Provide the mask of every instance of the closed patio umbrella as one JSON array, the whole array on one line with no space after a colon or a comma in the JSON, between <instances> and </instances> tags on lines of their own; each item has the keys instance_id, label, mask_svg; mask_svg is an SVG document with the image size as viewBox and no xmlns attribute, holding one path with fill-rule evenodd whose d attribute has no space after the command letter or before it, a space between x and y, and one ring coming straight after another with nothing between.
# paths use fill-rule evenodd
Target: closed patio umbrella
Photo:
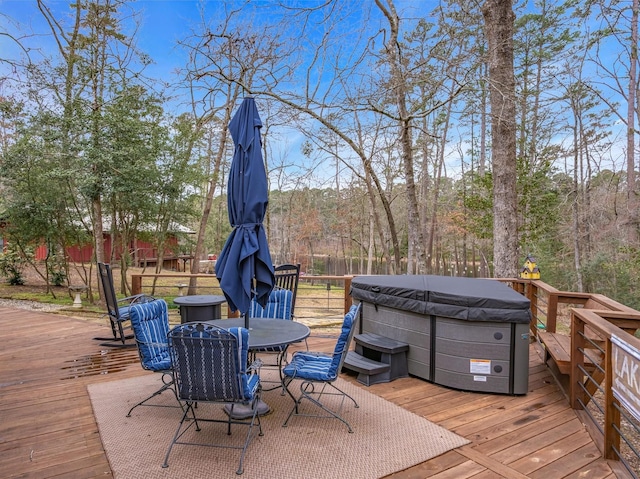
<instances>
[{"instance_id":1,"label":"closed patio umbrella","mask_svg":"<svg viewBox=\"0 0 640 479\"><path fill-rule=\"evenodd\" d=\"M230 224L233 228L220 254L215 267L216 274L231 311L238 311L245 316L245 325L248 329L248 317L252 296L264 307L275 282L274 271L263 223L268 203L268 190L267 179L261 152L260 129L262 125L254 98L245 98L229 124L229 129L235 145L235 149L228 180L228 212Z\"/></svg>"}]
</instances>

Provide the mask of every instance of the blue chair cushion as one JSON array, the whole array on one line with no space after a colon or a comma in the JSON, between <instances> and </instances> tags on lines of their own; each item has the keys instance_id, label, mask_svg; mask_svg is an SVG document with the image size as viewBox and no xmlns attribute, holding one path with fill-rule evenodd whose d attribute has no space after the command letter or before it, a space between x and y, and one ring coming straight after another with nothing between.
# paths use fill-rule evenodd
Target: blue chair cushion
<instances>
[{"instance_id":1,"label":"blue chair cushion","mask_svg":"<svg viewBox=\"0 0 640 479\"><path fill-rule=\"evenodd\" d=\"M326 355L318 353L308 352L296 352L293 356L291 361L283 370L283 374L289 377L315 381L332 381L336 379L339 373L338 369L343 355L343 351L349 338L350 333L354 323L357 307L355 306L345 315L341 332L332 355Z\"/></svg>"},{"instance_id":2,"label":"blue chair cushion","mask_svg":"<svg viewBox=\"0 0 640 479\"><path fill-rule=\"evenodd\" d=\"M250 312L250 317L256 318L279 319L292 320L291 310L293 298L293 294L290 290L284 289L274 288L270 294L267 303L264 308L258 304L255 300L252 300ZM287 345L265 348L261 348L256 351L264 352L281 352L287 350Z\"/></svg>"},{"instance_id":3,"label":"blue chair cushion","mask_svg":"<svg viewBox=\"0 0 640 479\"><path fill-rule=\"evenodd\" d=\"M121 306L119 307L118 308L118 312L121 320L125 320L130 318L130 306Z\"/></svg>"},{"instance_id":4,"label":"blue chair cushion","mask_svg":"<svg viewBox=\"0 0 640 479\"><path fill-rule=\"evenodd\" d=\"M318 355L317 353L297 352L293 356L291 361L283 370L283 375L306 380L323 381L330 381L336 378L330 375L332 356L322 355Z\"/></svg>"},{"instance_id":5,"label":"blue chair cushion","mask_svg":"<svg viewBox=\"0 0 640 479\"><path fill-rule=\"evenodd\" d=\"M257 374L247 374L248 354L249 332L246 328L240 327L233 327L228 329L231 334L236 337L238 344L238 351L239 379L241 388L243 392L244 399L248 401L252 400L257 391L260 380Z\"/></svg>"},{"instance_id":6,"label":"blue chair cushion","mask_svg":"<svg viewBox=\"0 0 640 479\"><path fill-rule=\"evenodd\" d=\"M292 320L291 310L293 298L293 295L291 291L286 289L273 289L270 294L267 303L264 308L256 301L252 299L250 311L250 317L257 318L267 318Z\"/></svg>"},{"instance_id":7,"label":"blue chair cushion","mask_svg":"<svg viewBox=\"0 0 640 479\"><path fill-rule=\"evenodd\" d=\"M348 346L347 342L349 338L352 328L355 322L355 315L358 307L354 305L350 309L345 316L344 319L340 335L337 341L334 351L329 373L331 376L336 377L339 373L338 368L341 362L343 350Z\"/></svg>"},{"instance_id":8,"label":"blue chair cushion","mask_svg":"<svg viewBox=\"0 0 640 479\"><path fill-rule=\"evenodd\" d=\"M132 305L129 309L131 323L139 350L142 366L146 369L154 371L171 370L171 360L168 347L167 336L169 330L168 311L167 303L163 300L156 300L147 303L143 303Z\"/></svg>"},{"instance_id":9,"label":"blue chair cushion","mask_svg":"<svg viewBox=\"0 0 640 479\"><path fill-rule=\"evenodd\" d=\"M260 378L258 374L254 374L252 375L248 375L248 379L244 388L244 394L245 400L250 401L253 399L258 390L260 383Z\"/></svg>"}]
</instances>

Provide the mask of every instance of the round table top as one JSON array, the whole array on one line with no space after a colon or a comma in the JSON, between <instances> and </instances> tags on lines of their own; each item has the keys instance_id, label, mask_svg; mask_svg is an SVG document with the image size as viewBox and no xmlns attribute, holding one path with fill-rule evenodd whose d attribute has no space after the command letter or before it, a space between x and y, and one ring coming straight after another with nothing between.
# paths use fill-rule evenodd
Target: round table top
<instances>
[{"instance_id":1,"label":"round table top","mask_svg":"<svg viewBox=\"0 0 640 479\"><path fill-rule=\"evenodd\" d=\"M302 341L310 335L310 331L309 327L301 323L290 320L279 319L249 318L249 349L259 349L291 344L295 342ZM244 327L245 323L245 319L241 317L239 318L233 318L209 321L204 322L220 327L227 328L239 326Z\"/></svg>"},{"instance_id":2,"label":"round table top","mask_svg":"<svg viewBox=\"0 0 640 479\"><path fill-rule=\"evenodd\" d=\"M226 299L224 295L189 295L185 296L176 297L173 301L176 305L191 306L204 306L217 305L226 302Z\"/></svg>"}]
</instances>

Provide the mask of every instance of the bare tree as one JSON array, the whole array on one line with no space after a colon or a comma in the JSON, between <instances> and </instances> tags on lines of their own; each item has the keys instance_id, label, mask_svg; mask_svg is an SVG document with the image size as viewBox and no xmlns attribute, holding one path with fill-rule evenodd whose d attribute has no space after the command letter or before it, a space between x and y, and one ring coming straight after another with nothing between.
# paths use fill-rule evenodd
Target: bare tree
<instances>
[{"instance_id":1,"label":"bare tree","mask_svg":"<svg viewBox=\"0 0 640 479\"><path fill-rule=\"evenodd\" d=\"M627 206L629 221L627 232L629 243L633 245L637 244L640 233L640 214L638 210L640 209L640 192L638 186L635 157L636 153L635 138L637 134L635 126L635 121L636 115L640 114L637 110L636 98L638 89L637 67L639 59L638 56L638 38L639 4L638 0L632 0L631 24L629 74L629 80L627 92L627 179L628 188L627 199L628 204Z\"/></svg>"},{"instance_id":2,"label":"bare tree","mask_svg":"<svg viewBox=\"0 0 640 479\"><path fill-rule=\"evenodd\" d=\"M482 7L487 37L490 90L492 149L494 231L494 277L512 277L517 273L518 261L517 224L516 163L515 87L513 42L514 22L515 16L512 9L512 0L487 0Z\"/></svg>"}]
</instances>

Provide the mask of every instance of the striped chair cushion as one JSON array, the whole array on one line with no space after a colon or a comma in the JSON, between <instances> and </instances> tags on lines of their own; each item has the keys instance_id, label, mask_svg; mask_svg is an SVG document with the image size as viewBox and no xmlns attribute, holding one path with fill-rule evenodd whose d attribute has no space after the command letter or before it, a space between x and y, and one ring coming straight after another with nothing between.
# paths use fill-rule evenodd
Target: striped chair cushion
<instances>
[{"instance_id":1,"label":"striped chair cushion","mask_svg":"<svg viewBox=\"0 0 640 479\"><path fill-rule=\"evenodd\" d=\"M130 315L130 306L119 306L118 308L118 312L121 320L124 320L129 319Z\"/></svg>"},{"instance_id":2,"label":"striped chair cushion","mask_svg":"<svg viewBox=\"0 0 640 479\"><path fill-rule=\"evenodd\" d=\"M239 376L238 378L241 389L243 392L244 399L248 401L252 399L256 393L260 382L259 376L256 374L247 374L249 334L249 331L242 327L233 327L228 330L238 341L238 347L237 352L239 364Z\"/></svg>"},{"instance_id":3,"label":"striped chair cushion","mask_svg":"<svg viewBox=\"0 0 640 479\"><path fill-rule=\"evenodd\" d=\"M338 369L342 358L344 349L347 347L347 343L355 318L355 313L358 308L354 305L346 315L345 315L341 332L332 355L325 355L320 353L306 352L296 352L293 356L291 361L283 370L284 375L286 376L308 380L323 381L332 381L336 379L339 373Z\"/></svg>"},{"instance_id":4,"label":"striped chair cushion","mask_svg":"<svg viewBox=\"0 0 640 479\"><path fill-rule=\"evenodd\" d=\"M154 371L169 370L171 367L171 362L167 340L167 334L169 330L168 311L167 303L163 300L157 300L146 303L132 305L129 309L131 323L139 350L141 361L143 368Z\"/></svg>"},{"instance_id":5,"label":"striped chair cushion","mask_svg":"<svg viewBox=\"0 0 640 479\"><path fill-rule=\"evenodd\" d=\"M288 320L292 319L291 311L293 295L291 291L286 289L275 289L274 287L269 296L268 301L264 308L254 300L251 302L250 317L257 318L287 319Z\"/></svg>"},{"instance_id":6,"label":"striped chair cushion","mask_svg":"<svg viewBox=\"0 0 640 479\"><path fill-rule=\"evenodd\" d=\"M283 373L286 376L309 380L328 381L336 378L331 376L329 372L331 368L332 357L327 355L320 355L319 353L303 352L296 352L293 357L290 363L284 368Z\"/></svg>"}]
</instances>

